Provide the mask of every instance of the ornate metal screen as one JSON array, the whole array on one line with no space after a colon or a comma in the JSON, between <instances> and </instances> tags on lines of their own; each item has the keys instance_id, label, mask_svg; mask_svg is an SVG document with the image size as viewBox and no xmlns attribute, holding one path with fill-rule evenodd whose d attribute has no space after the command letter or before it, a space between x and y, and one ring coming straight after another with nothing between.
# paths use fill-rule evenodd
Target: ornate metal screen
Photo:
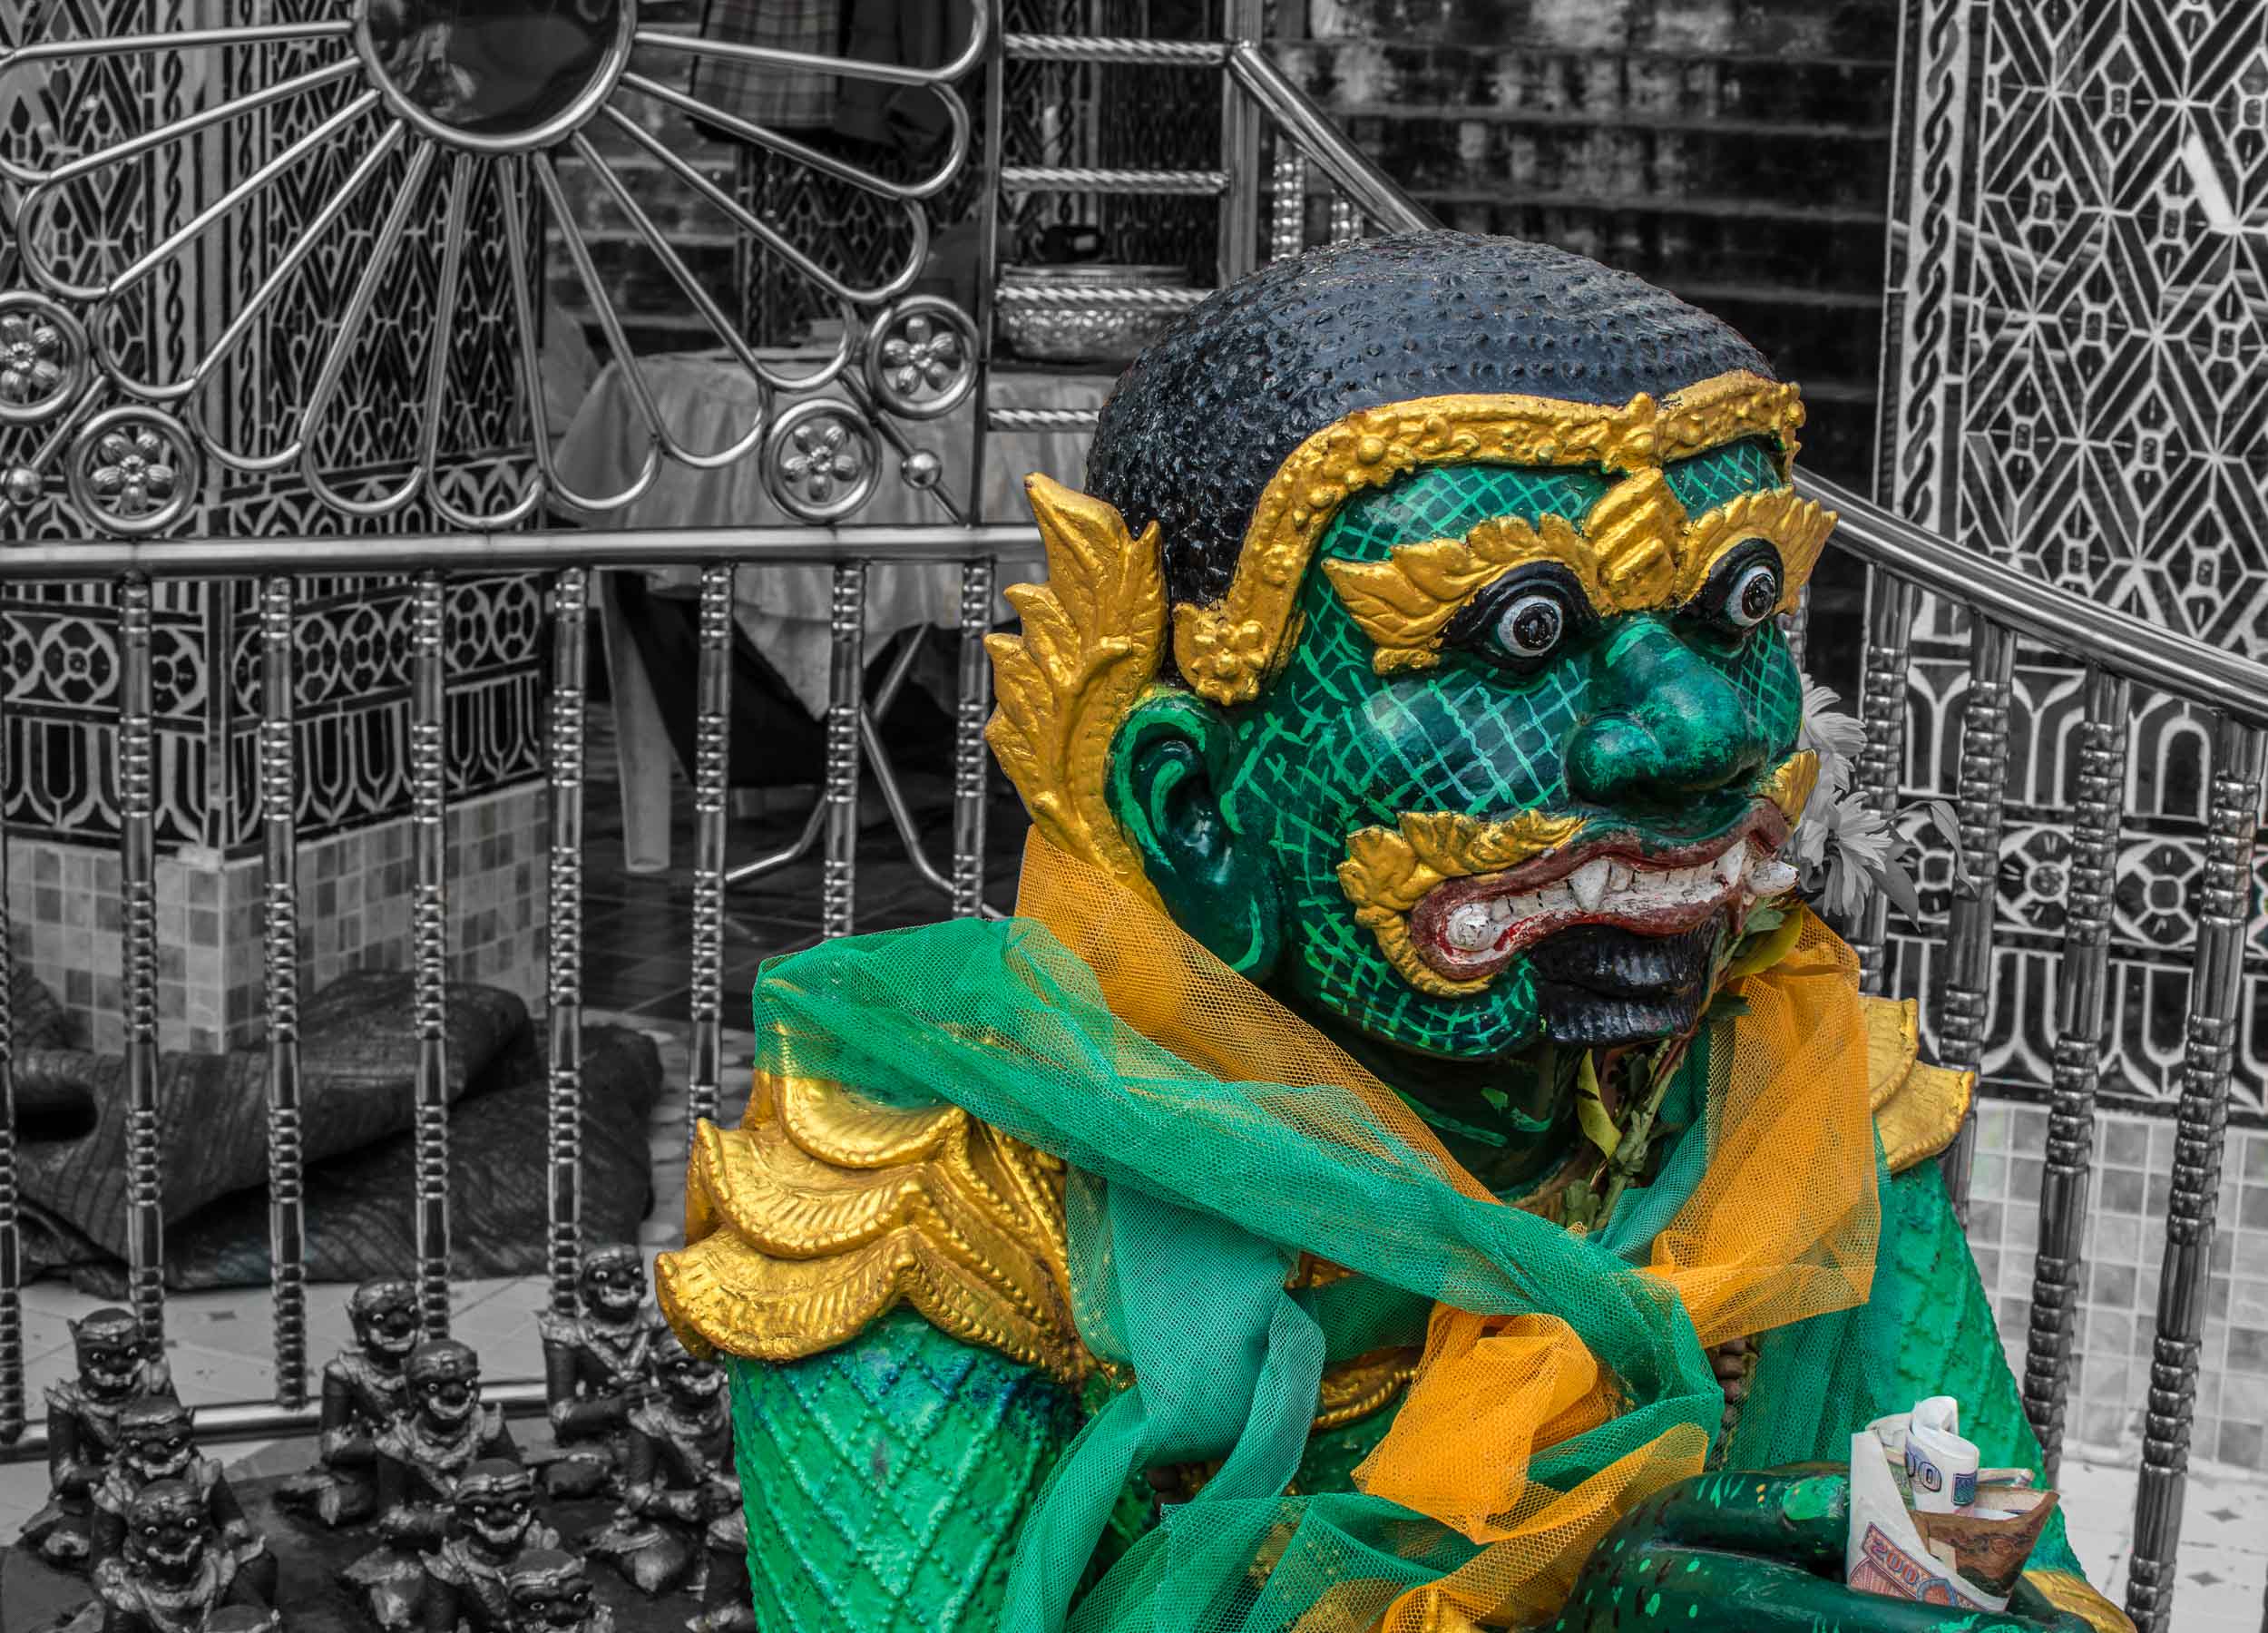
<instances>
[{"instance_id":1,"label":"ornate metal screen","mask_svg":"<svg viewBox=\"0 0 2268 1633\"><path fill-rule=\"evenodd\" d=\"M4 524L12 538L70 539L89 526L74 508L73 472L95 500L110 440L163 447L165 476L138 490L146 515L178 509L177 525L235 536L430 531L441 523L424 495L382 516L341 514L296 461L273 461L316 387L402 172L397 152L357 178L358 155L339 119L356 87L336 71L298 94L263 101L265 92L324 71L310 43L282 40L224 51L63 54L0 85L0 160L8 197L0 313L21 366L0 393L0 462L9 490ZM6 816L13 832L97 840L118 832L120 803L105 750L120 670L113 596L103 584L10 584L0 605L8 653ZM238 850L258 835L255 586L217 579L154 588L155 821L161 841ZM308 838L406 810L406 587L340 578L314 586L301 613L302 830ZM410 222L360 343L343 350L310 461L325 480L352 494L406 468L418 451L416 383L425 346L415 315L434 311L445 257L436 220ZM528 440L515 385L503 241L492 201L475 209L453 349L458 386L436 440L436 466L452 488L474 496L509 487ZM468 752L452 787L470 794L537 774L541 646L481 652L454 703ZM190 14L172 0L0 2L0 50L184 31ZM460 629L527 630L534 592L526 583L491 579L454 587L452 621ZM210 215L210 230L105 303L87 297L188 223ZM175 141L40 190L35 179L70 161L171 126ZM181 402L169 390L240 322L203 391ZM259 293L327 210L335 216L264 304ZM306 158L240 198L237 190L303 141ZM330 9L301 1L260 15L306 20ZM199 436L246 455L236 464L201 457ZM239 117L199 124L200 115L242 103ZM106 340L110 374L94 367L93 342Z\"/></svg>"},{"instance_id":2,"label":"ornate metal screen","mask_svg":"<svg viewBox=\"0 0 2268 1633\"><path fill-rule=\"evenodd\" d=\"M2257 235L2268 216L2268 6L2258 0L1916 0L1907 7L1879 484L1884 502L1915 520L2105 605L2253 658L2268 655L2268 483L2258 369L2268 354L2268 294ZM2039 1098L2056 1082L2056 964L2079 827L2099 820L2086 778L2113 775L2128 815L2095 900L2111 947L2104 1101L2166 1111L2180 1093L2193 916L2208 856L2208 732L2193 709L2155 699L2116 744L2097 743L2078 670L2028 648L2016 653L2005 708L2010 778L1993 895L1999 924L1982 1065L1997 1090ZM1956 608L1922 605L1909 650L1878 638L1872 666L1885 680L1901 672L1909 715L1902 774L1910 816L1917 797L1956 792L1970 636ZM2256 1124L2268 1116L2268 924L2254 888L2231 1115ZM1942 984L1935 951L1958 864L1940 842L1923 896L1930 924L1891 926L1885 975L1901 992ZM1877 637L1896 619L1877 587Z\"/></svg>"}]
</instances>

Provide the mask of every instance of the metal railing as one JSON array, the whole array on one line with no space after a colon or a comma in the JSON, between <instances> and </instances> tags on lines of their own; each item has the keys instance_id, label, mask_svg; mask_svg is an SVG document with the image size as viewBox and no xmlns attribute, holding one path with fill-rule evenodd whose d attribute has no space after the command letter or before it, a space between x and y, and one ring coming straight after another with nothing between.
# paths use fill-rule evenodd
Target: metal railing
<instances>
[{"instance_id":1,"label":"metal railing","mask_svg":"<svg viewBox=\"0 0 2268 1633\"><path fill-rule=\"evenodd\" d=\"M352 571L413 572L410 723L413 890L415 1258L426 1333L445 1335L451 1317L448 1081L445 1003L450 958L443 773L449 751L442 615L445 576L513 567L548 569L552 666L548 709L549 900L546 1266L553 1305L572 1310L582 1244L582 887L587 628L591 572L665 562L699 565L695 895L690 956L692 1036L687 1122L716 1115L724 1065L721 993L734 572L789 564L826 566L833 573L832 683L825 750L823 934L853 932L864 678L861 652L868 575L901 565L956 565L963 574L952 881L953 913L981 911L984 744L990 680L981 644L992 623L993 557L1037 554L1033 527L931 527L541 533L371 539L82 541L0 550L0 583L110 577L120 605L118 744L122 863L129 1303L147 1335L162 1338L167 1302L158 1089L156 844L147 796L152 771L152 581L168 576L254 575L260 577L260 790L267 882L260 904L264 967L274 1399L200 1408L200 1434L215 1441L311 1429L306 1279L306 1177L301 1129L298 945L302 910L294 827L295 583L298 576ZM15 1062L0 982L0 1439L10 1460L44 1452L44 1423L28 1423L21 1306L24 1262L16 1170ZM514 1410L542 1407L541 1381L503 1380L486 1393ZM7 937L5 846L0 847L0 945Z\"/></svg>"},{"instance_id":2,"label":"metal railing","mask_svg":"<svg viewBox=\"0 0 2268 1633\"><path fill-rule=\"evenodd\" d=\"M2238 1024L2242 965L2268 743L2268 667L2122 614L1952 543L1828 481L1806 477L1799 484L1843 513L1836 541L1866 562L1871 575L1861 712L1868 736L1860 777L1877 810L1895 815L1904 770L1909 650L1923 594L1962 608L1970 625L1970 676L1955 794L1962 865L1956 870L1937 1030L1943 1065L1972 1071L1981 1064L2009 755L2007 721L2018 637L2084 665L2086 679L2047 1143L2022 1397L2054 1476L2065 1442L2104 1043L2112 895L2125 811L2126 760L2136 686L2206 710L2212 744L2204 870L2144 1430L2126 1609L2144 1630L2170 1625ZM1882 986L1887 903L1872 898L1855 944L1871 988ZM1973 1117L1944 1159L1948 1188L1965 1211L1974 1134Z\"/></svg>"},{"instance_id":3,"label":"metal railing","mask_svg":"<svg viewBox=\"0 0 2268 1633\"><path fill-rule=\"evenodd\" d=\"M112 579L121 612L118 727L132 1305L150 1334L162 1334L166 1306L157 1069L151 582L176 574L261 580L261 807L269 878L264 900L274 1398L200 1410L200 1431L214 1440L311 1427L307 1355L305 1174L300 1129L293 739L295 578L322 572L408 573L415 580L412 723L416 1259L428 1328L449 1324L444 838L446 691L440 616L444 574L522 570L552 574L548 773L550 884L547 1271L555 1305L569 1304L581 1246L581 891L587 611L592 571L689 563L700 567L689 1120L715 1113L722 1076L723 900L735 871L726 851L731 612L736 572L787 563L827 566L833 583L825 788L812 839L823 847L822 933L848 934L856 924L856 788L869 737L862 650L868 576L899 563L956 564L962 574L953 854L948 885L954 914L982 912L988 629L996 556L1037 553L1031 527L976 525L974 479L951 525L878 528L836 525L660 532L470 532L423 537L88 539L0 550L0 580ZM2208 846L2151 1369L2127 1607L2144 1628L2164 1628L2170 1614L2236 1026L2242 944L2268 731L2268 668L2135 621L2029 578L1818 478L1803 486L1843 513L1839 542L1870 570L1861 782L1880 810L1896 813L1903 768L1911 631L1923 594L1959 604L1971 620L1971 671L1957 790L1963 863L1946 938L1947 978L1937 1029L1951 1067L1978 1066L1994 934L1992 881L1999 851L2012 664L2021 639L2086 666L2086 716L2024 1398L2053 1468L2063 1446L2105 1022L2110 886L2121 832L2126 729L2137 688L2185 700L2214 717ZM1188 43L994 34L982 151L996 187L1198 193L1221 198L1223 279L1246 269L1260 249L1282 258L1306 247L1315 188L1329 238L1433 225L1271 61L1256 43L1257 6L1236 0L1232 41ZM1001 165L1001 64L1006 59L1217 66L1225 75L1220 169L1174 172ZM14 1088L5 983L0 983L0 1440L12 1458L38 1454L45 1436L26 1421ZM988 430L1080 427L1091 413L985 406L976 418L976 464ZM1870 984L1882 981L1885 912L1877 900L1856 937ZM541 1405L541 1384L516 1379L492 1386L490 1396L519 1409ZM1946 1163L1954 1195L1965 1198L1971 1134L1966 1129ZM1187 292L1158 290L1093 298L1180 305ZM777 66L787 54L755 51L746 60ZM975 330L990 334L990 287Z\"/></svg>"}]
</instances>

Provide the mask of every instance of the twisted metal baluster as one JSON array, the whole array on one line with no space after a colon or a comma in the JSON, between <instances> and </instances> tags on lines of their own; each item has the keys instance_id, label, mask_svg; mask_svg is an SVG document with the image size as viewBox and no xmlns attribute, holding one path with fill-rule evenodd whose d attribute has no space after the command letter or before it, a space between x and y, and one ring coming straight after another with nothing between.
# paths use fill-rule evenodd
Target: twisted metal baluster
<instances>
[{"instance_id":1,"label":"twisted metal baluster","mask_svg":"<svg viewBox=\"0 0 2268 1633\"><path fill-rule=\"evenodd\" d=\"M830 621L831 646L830 699L826 720L825 800L826 807L821 934L829 938L852 934L855 916L855 853L859 824L860 741L859 719L863 708L864 644L868 565L862 562L841 564L834 569Z\"/></svg>"},{"instance_id":2,"label":"twisted metal baluster","mask_svg":"<svg viewBox=\"0 0 2268 1633\"><path fill-rule=\"evenodd\" d=\"M2047 1485L2055 1483L2063 1440L2091 1178L2095 1107L2106 1026L2108 943L2125 794L2131 687L2125 679L2097 670L2087 676L2085 720L2078 733L2072 853L2060 963L2059 1012L2039 1209L2038 1237L2023 1390L2026 1411L2041 1443Z\"/></svg>"},{"instance_id":3,"label":"twisted metal baluster","mask_svg":"<svg viewBox=\"0 0 2268 1633\"><path fill-rule=\"evenodd\" d=\"M1792 660L1800 671L1805 663L1812 602L1812 584L1807 581L1798 593L1794 604L1778 621Z\"/></svg>"},{"instance_id":4,"label":"twisted metal baluster","mask_svg":"<svg viewBox=\"0 0 2268 1633\"><path fill-rule=\"evenodd\" d=\"M1868 629L1862 671L1860 714L1866 738L1857 757L1855 782L1872 807L1890 821L1897 816L1904 769L1908 673L1912 627L1920 597L1914 587L1876 572L1869 575ZM1867 896L1851 944L1861 965L1862 989L1879 993L1886 975L1887 898L1877 890Z\"/></svg>"},{"instance_id":5,"label":"twisted metal baluster","mask_svg":"<svg viewBox=\"0 0 2268 1633\"><path fill-rule=\"evenodd\" d=\"M2254 838L2261 821L2263 748L2268 733L2223 719L2216 725L2197 941L2182 1071L2165 1247L2162 1266L2126 1609L2141 1633L2160 1633L2170 1625L2188 1457L2237 1026Z\"/></svg>"},{"instance_id":6,"label":"twisted metal baluster","mask_svg":"<svg viewBox=\"0 0 2268 1633\"><path fill-rule=\"evenodd\" d=\"M1305 153L1288 135L1277 134L1273 180L1270 254L1271 260L1287 259L1299 255L1305 248L1307 164Z\"/></svg>"},{"instance_id":7,"label":"twisted metal baluster","mask_svg":"<svg viewBox=\"0 0 2268 1633\"><path fill-rule=\"evenodd\" d=\"M0 823L0 1445L15 1442L26 1426L26 1397L22 1309L22 1250L19 1216L13 1033L13 928L9 911L5 825ZM8 772L5 714L0 711L0 788L6 786ZM0 684L0 701L5 699L6 687Z\"/></svg>"},{"instance_id":8,"label":"twisted metal baluster","mask_svg":"<svg viewBox=\"0 0 2268 1633\"><path fill-rule=\"evenodd\" d=\"M956 916L976 916L983 911L987 806L990 758L983 734L990 703L991 667L983 642L992 621L995 564L988 559L967 562L963 569L955 744L955 788L953 823L953 911Z\"/></svg>"},{"instance_id":9,"label":"twisted metal baluster","mask_svg":"<svg viewBox=\"0 0 2268 1633\"><path fill-rule=\"evenodd\" d=\"M128 1112L127 1187L130 1300L144 1337L152 1345L162 1344L164 1318L164 1255L158 1035L157 944L154 905L154 789L152 606L150 582L136 574L119 584L120 699L118 770L125 1014L125 1075Z\"/></svg>"},{"instance_id":10,"label":"twisted metal baluster","mask_svg":"<svg viewBox=\"0 0 2268 1633\"><path fill-rule=\"evenodd\" d=\"M716 1118L721 1077L721 992L728 791L734 567L719 562L702 569L698 620L699 650L693 789L695 829L690 999L692 1031L687 1131L689 1145L697 1122Z\"/></svg>"},{"instance_id":11,"label":"twisted metal baluster","mask_svg":"<svg viewBox=\"0 0 2268 1633\"><path fill-rule=\"evenodd\" d=\"M418 1043L415 1085L415 1255L424 1325L428 1338L446 1337L451 1318L449 1158L446 1030L447 925L446 921L446 704L444 670L445 583L438 572L428 571L416 577L412 602L413 662L409 741L415 881L413 901L414 1008Z\"/></svg>"},{"instance_id":12,"label":"twisted metal baluster","mask_svg":"<svg viewBox=\"0 0 2268 1633\"><path fill-rule=\"evenodd\" d=\"M560 572L553 590L553 686L550 701L547 990L549 1069L547 1099L549 1266L552 1308L561 1315L575 1314L582 1248L582 934L587 649L590 574L586 568L570 567Z\"/></svg>"},{"instance_id":13,"label":"twisted metal baluster","mask_svg":"<svg viewBox=\"0 0 2268 1633\"><path fill-rule=\"evenodd\" d=\"M1364 225L1363 217L1354 200L1342 192L1334 192L1331 200L1329 216L1329 239L1334 243L1348 242L1362 236Z\"/></svg>"},{"instance_id":14,"label":"twisted metal baluster","mask_svg":"<svg viewBox=\"0 0 2268 1633\"><path fill-rule=\"evenodd\" d=\"M289 576L277 575L261 585L262 701L259 767L265 856L263 934L267 1048L268 1159L276 1401L288 1409L305 1405L308 1396L305 1207L298 940L295 583Z\"/></svg>"},{"instance_id":15,"label":"twisted metal baluster","mask_svg":"<svg viewBox=\"0 0 2268 1633\"><path fill-rule=\"evenodd\" d=\"M1980 617L1972 626L1970 687L1967 693L1956 791L1961 863L1950 908L1939 1040L1943 1064L1954 1071L1977 1071L1981 1065L1988 1016L2008 753L2008 719L2016 642L2012 631ZM1970 1187L1975 1127L1973 1108L1941 1159L1946 1188L1958 1217L1966 1222Z\"/></svg>"}]
</instances>

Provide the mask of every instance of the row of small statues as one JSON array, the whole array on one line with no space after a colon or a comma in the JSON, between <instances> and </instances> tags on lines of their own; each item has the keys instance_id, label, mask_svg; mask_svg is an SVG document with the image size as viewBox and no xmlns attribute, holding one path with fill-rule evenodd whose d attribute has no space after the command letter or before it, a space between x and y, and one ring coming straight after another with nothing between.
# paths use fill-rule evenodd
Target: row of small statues
<instances>
[{"instance_id":1,"label":"row of small statues","mask_svg":"<svg viewBox=\"0 0 2268 1633\"><path fill-rule=\"evenodd\" d=\"M682 1590L700 1601L690 1633L745 1633L755 1625L747 1577L745 1530L722 1370L689 1354L649 1305L642 1258L631 1247L603 1247L587 1256L579 1283L579 1312L542 1317L549 1413L557 1450L537 1468L523 1461L498 1407L482 1403L478 1356L464 1343L422 1339L416 1286L398 1276L362 1282L347 1305L355 1343L325 1367L317 1466L279 1487L278 1503L331 1528L373 1525L379 1542L340 1573L384 1633L611 1633L611 1613L596 1598L584 1563L537 1514L539 1491L554 1499L615 1498L611 1521L581 1540L581 1554L606 1560L648 1598ZM220 1466L196 1451L191 1412L176 1398L166 1364L128 1312L104 1309L73 1325L78 1376L47 1390L51 1499L20 1540L52 1566L90 1572L97 1598L72 1624L73 1633L250 1633L279 1629L277 1557L250 1524Z\"/></svg>"}]
</instances>

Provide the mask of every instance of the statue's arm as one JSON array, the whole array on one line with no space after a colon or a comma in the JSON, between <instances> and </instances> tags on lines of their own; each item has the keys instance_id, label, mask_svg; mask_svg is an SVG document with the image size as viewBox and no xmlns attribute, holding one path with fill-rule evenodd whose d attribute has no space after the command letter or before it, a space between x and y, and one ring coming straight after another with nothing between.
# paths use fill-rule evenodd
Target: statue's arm
<instances>
[{"instance_id":1,"label":"statue's arm","mask_svg":"<svg viewBox=\"0 0 2268 1633\"><path fill-rule=\"evenodd\" d=\"M546 1384L547 1413L553 1433L563 1441L590 1432L579 1420L578 1407L582 1404L579 1393L576 1357L570 1345L546 1331L542 1345Z\"/></svg>"},{"instance_id":2,"label":"statue's arm","mask_svg":"<svg viewBox=\"0 0 2268 1633\"><path fill-rule=\"evenodd\" d=\"M734 1358L728 1364L751 1582L763 1633L787 1633L777 1606L820 1603L840 1607L862 1633L977 1633L998 1626L1013 1540L1041 1484L1078 1427L1077 1407L1067 1387L1035 1369L942 1334L916 1311L899 1309L845 1345L797 1362L775 1364Z\"/></svg>"},{"instance_id":3,"label":"statue's arm","mask_svg":"<svg viewBox=\"0 0 2268 1633\"><path fill-rule=\"evenodd\" d=\"M376 1453L370 1426L360 1421L352 1384L335 1364L325 1367L320 1405L318 1453L324 1464L335 1466L367 1465Z\"/></svg>"},{"instance_id":4,"label":"statue's arm","mask_svg":"<svg viewBox=\"0 0 2268 1633\"><path fill-rule=\"evenodd\" d=\"M431 1501L423 1481L405 1463L381 1447L376 1457L378 1530L386 1540L401 1546L430 1547L439 1540L445 1528L445 1511Z\"/></svg>"},{"instance_id":5,"label":"statue's arm","mask_svg":"<svg viewBox=\"0 0 2268 1633\"><path fill-rule=\"evenodd\" d=\"M51 1488L59 1495L75 1497L85 1495L96 1472L94 1462L83 1455L81 1422L76 1414L51 1394L49 1404L49 1440L48 1455Z\"/></svg>"},{"instance_id":6,"label":"statue's arm","mask_svg":"<svg viewBox=\"0 0 2268 1633\"><path fill-rule=\"evenodd\" d=\"M666 1498L666 1474L656 1439L640 1426L639 1418L633 1413L621 1475L624 1507L631 1514L645 1515Z\"/></svg>"},{"instance_id":7,"label":"statue's arm","mask_svg":"<svg viewBox=\"0 0 2268 1633\"><path fill-rule=\"evenodd\" d=\"M1887 1278L1898 1306L1897 1398L1908 1405L1931 1394L1949 1394L1960 1402L1962 1435L1975 1442L1986 1467L2024 1467L2038 1473L2044 1465L2039 1444L2025 1413L2018 1384L2007 1361L1991 1305L1934 1160L1896 1175L1884 1199L1884 1250L1877 1270L1878 1285ZM2027 1574L2050 1601L2107 1633L2125 1633L2131 1626L2121 1611L2089 1588L2068 1540L2062 1512L2056 1513L2042 1535Z\"/></svg>"},{"instance_id":8,"label":"statue's arm","mask_svg":"<svg viewBox=\"0 0 2268 1633\"><path fill-rule=\"evenodd\" d=\"M762 1633L789 1633L787 1606L826 1606L829 1621L870 1633L985 1633L996 1627L1014 1539L1024 1514L1080 1421L1075 1392L1086 1363L1069 1314L1059 1168L953 1109L886 1113L831 1085L761 1079L743 1129L700 1128L688 1173L688 1247L660 1257L654 1284L662 1310L696 1353L716 1353L728 1367L754 1608Z\"/></svg>"},{"instance_id":9,"label":"statue's arm","mask_svg":"<svg viewBox=\"0 0 2268 1633\"><path fill-rule=\"evenodd\" d=\"M1870 1054L1877 1057L1872 1104L1876 1131L1890 1179L1881 1197L1881 1235L1872 1293L1859 1328L1867 1354L1840 1364L1861 1374L1839 1376L1830 1387L1848 1409L1826 1414L1830 1440L1845 1436L1875 1415L1906 1410L1921 1398L1942 1393L1959 1401L1962 1434L1978 1444L1984 1466L2041 1470L2043 1459L2005 1354L1991 1304L1944 1187L1938 1159L1970 1112L1974 1078L1919 1061L1911 1005L1869 999ZM2089 1587L2070 1548L2060 1511L2052 1517L2034 1552L2028 1580L2049 1603L2105 1633L2126 1633L2131 1626L2120 1611ZM1813 1447L1811 1454L1838 1462L1847 1457L1847 1442ZM1741 1435L1735 1434L1732 1466L1740 1466Z\"/></svg>"},{"instance_id":10,"label":"statue's arm","mask_svg":"<svg viewBox=\"0 0 2268 1633\"><path fill-rule=\"evenodd\" d=\"M232 1487L224 1474L217 1477L210 1497L209 1511L212 1522L222 1537L231 1544L249 1540L255 1533Z\"/></svg>"}]
</instances>

